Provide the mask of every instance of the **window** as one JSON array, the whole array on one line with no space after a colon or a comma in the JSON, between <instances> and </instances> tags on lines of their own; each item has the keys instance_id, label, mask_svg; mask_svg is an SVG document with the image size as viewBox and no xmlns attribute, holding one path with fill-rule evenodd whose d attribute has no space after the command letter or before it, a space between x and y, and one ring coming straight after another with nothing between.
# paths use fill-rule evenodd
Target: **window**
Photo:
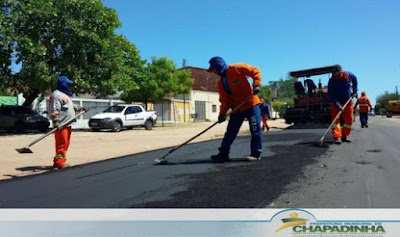
<instances>
[{"instance_id":1,"label":"window","mask_svg":"<svg viewBox=\"0 0 400 237\"><path fill-rule=\"evenodd\" d=\"M135 106L135 113L138 113L142 112L142 111L141 107L137 106Z\"/></svg>"},{"instance_id":2,"label":"window","mask_svg":"<svg viewBox=\"0 0 400 237\"><path fill-rule=\"evenodd\" d=\"M131 114L135 113L135 107L131 106L132 107L128 107L125 111L125 114Z\"/></svg>"},{"instance_id":3,"label":"window","mask_svg":"<svg viewBox=\"0 0 400 237\"><path fill-rule=\"evenodd\" d=\"M215 113L217 112L217 106L216 105L212 105L212 112Z\"/></svg>"},{"instance_id":4,"label":"window","mask_svg":"<svg viewBox=\"0 0 400 237\"><path fill-rule=\"evenodd\" d=\"M126 106L121 106L115 105L110 107L103 112L107 113L121 113L125 107Z\"/></svg>"}]
</instances>

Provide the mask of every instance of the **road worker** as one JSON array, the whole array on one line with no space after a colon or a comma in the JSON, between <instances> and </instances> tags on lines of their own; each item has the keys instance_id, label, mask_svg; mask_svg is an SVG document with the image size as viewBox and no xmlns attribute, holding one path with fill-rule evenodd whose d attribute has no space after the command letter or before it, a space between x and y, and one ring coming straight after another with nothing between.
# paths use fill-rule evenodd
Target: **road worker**
<instances>
[{"instance_id":1,"label":"road worker","mask_svg":"<svg viewBox=\"0 0 400 237\"><path fill-rule=\"evenodd\" d=\"M73 84L73 81L69 79L65 76L60 76L57 81L56 90L52 94L50 98L50 103L51 117L53 122L53 126L58 128L55 134L55 142L56 154L53 160L53 169L60 169L65 167L67 159L66 156L67 151L70 144L71 130L71 125L61 127L60 125L66 121L74 117L75 115L74 105L71 99L73 94L70 88L70 84Z\"/></svg>"},{"instance_id":2,"label":"road worker","mask_svg":"<svg viewBox=\"0 0 400 237\"><path fill-rule=\"evenodd\" d=\"M366 95L366 93L364 90L361 94L361 97L359 97L355 105L355 107L359 106L359 111L361 126L361 128L365 128L364 127L368 128L368 111L372 111L372 107L371 103L369 99Z\"/></svg>"},{"instance_id":3,"label":"road worker","mask_svg":"<svg viewBox=\"0 0 400 237\"><path fill-rule=\"evenodd\" d=\"M335 121L332 128L332 132L335 144L340 144L343 142L352 142L347 138L350 134L353 121L353 113L354 109L352 104L351 99L357 97L357 89L358 84L356 76L350 72L342 70L342 69L339 65L337 70L332 73L332 77L329 79L328 86L328 94L327 96L331 103L331 113L332 121L340 111L342 115ZM341 127L340 120L341 116L343 120L343 127ZM346 107L343 106L349 101Z\"/></svg>"},{"instance_id":4,"label":"road worker","mask_svg":"<svg viewBox=\"0 0 400 237\"><path fill-rule=\"evenodd\" d=\"M221 103L218 121L220 123L225 122L228 109L234 109L244 102L230 117L226 132L223 139L217 155L210 156L214 162L222 162L229 161L229 154L231 145L234 141L245 118L249 121L251 135L250 156L246 157L250 161L260 160L262 149L262 139L260 107L260 98L256 95L260 92L261 79L262 81L260 70L256 67L243 63L227 65L222 57L214 57L209 60L210 67L207 71L215 73L220 76L218 83L219 99ZM248 80L248 77L254 79L251 86Z\"/></svg>"},{"instance_id":5,"label":"road worker","mask_svg":"<svg viewBox=\"0 0 400 237\"><path fill-rule=\"evenodd\" d=\"M264 99L261 99L261 103L259 104L261 113L262 127L262 131L264 132L265 130L269 131L270 129L267 122L268 118L270 118L269 106L265 103Z\"/></svg>"}]
</instances>

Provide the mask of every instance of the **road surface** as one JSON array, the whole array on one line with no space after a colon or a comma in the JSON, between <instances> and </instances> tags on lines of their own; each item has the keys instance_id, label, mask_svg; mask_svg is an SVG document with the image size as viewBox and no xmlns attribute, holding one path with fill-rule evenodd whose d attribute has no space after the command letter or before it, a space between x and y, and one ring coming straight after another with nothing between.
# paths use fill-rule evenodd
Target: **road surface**
<instances>
[{"instance_id":1,"label":"road surface","mask_svg":"<svg viewBox=\"0 0 400 237\"><path fill-rule=\"evenodd\" d=\"M335 207L362 208L400 207L400 174L399 170L400 119L396 118L391 119L376 117L370 119L370 129L361 129L356 121L350 138L353 142L349 144L334 145L330 134L326 138L327 147L316 146L325 129L290 129L264 134L262 161L248 162L243 160L249 153L249 135L242 135L237 138L231 150L231 162L220 164L212 163L209 157L216 152L221 140L216 139L187 145L168 156L169 163L165 165L154 165L153 160L167 153L171 148L141 153L88 164L84 164L58 171L0 181L0 207L75 208L93 207L98 208L112 207L155 208L161 207L176 208L180 207L189 208L218 208L222 207L237 208L253 208L320 207L331 208Z\"/></svg>"}]
</instances>

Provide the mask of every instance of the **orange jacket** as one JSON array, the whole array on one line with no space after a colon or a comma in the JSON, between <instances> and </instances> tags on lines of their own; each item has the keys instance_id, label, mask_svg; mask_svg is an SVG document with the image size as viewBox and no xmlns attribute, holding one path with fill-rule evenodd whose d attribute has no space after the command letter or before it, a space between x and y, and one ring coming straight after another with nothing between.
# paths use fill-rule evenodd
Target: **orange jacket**
<instances>
[{"instance_id":1,"label":"orange jacket","mask_svg":"<svg viewBox=\"0 0 400 237\"><path fill-rule=\"evenodd\" d=\"M222 83L222 79L218 80L218 84L219 98L221 104L220 109L220 115L225 115L229 108L233 109L243 102L250 94L251 96L253 92L252 88L261 85L261 74L258 68L244 63L240 63L234 64L228 66L226 73L228 84L231 91L231 95L227 93ZM242 105L237 111L242 112L260 103L260 99L257 95L253 95L248 102ZM253 80L253 84L251 88L251 86L246 78L250 76Z\"/></svg>"},{"instance_id":2,"label":"orange jacket","mask_svg":"<svg viewBox=\"0 0 400 237\"><path fill-rule=\"evenodd\" d=\"M359 112L362 113L367 113L369 109L370 106L372 108L369 98L366 96L362 96L360 97L359 97L355 105L355 108L358 104L359 106Z\"/></svg>"}]
</instances>

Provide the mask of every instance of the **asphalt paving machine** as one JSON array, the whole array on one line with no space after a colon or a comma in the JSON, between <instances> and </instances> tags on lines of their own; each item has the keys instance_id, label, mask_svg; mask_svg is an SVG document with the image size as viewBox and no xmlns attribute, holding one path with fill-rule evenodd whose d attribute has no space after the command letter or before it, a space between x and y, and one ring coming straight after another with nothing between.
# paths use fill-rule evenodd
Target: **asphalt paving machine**
<instances>
[{"instance_id":1,"label":"asphalt paving machine","mask_svg":"<svg viewBox=\"0 0 400 237\"><path fill-rule=\"evenodd\" d=\"M331 112L330 103L327 98L327 86L322 87L321 79L319 79L318 87L310 77L313 76L332 73L341 69L340 65L328 66L294 71L290 72L290 76L296 78L297 80L294 84L294 88L297 96L294 99L294 106L287 107L283 117L288 124L308 123L309 122L314 123L329 124L331 121ZM299 78L303 78L303 82L299 79Z\"/></svg>"}]
</instances>

